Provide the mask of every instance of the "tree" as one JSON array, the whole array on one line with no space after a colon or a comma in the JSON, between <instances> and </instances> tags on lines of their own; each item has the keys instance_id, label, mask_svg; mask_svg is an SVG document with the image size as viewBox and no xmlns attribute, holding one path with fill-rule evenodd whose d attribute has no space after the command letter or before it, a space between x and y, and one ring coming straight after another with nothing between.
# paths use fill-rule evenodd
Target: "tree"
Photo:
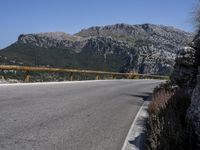
<instances>
[{"instance_id":1,"label":"tree","mask_svg":"<svg viewBox=\"0 0 200 150\"><path fill-rule=\"evenodd\" d=\"M196 7L195 5L192 13L192 18L195 29L199 32L200 32L200 0L197 0L197 2Z\"/></svg>"}]
</instances>

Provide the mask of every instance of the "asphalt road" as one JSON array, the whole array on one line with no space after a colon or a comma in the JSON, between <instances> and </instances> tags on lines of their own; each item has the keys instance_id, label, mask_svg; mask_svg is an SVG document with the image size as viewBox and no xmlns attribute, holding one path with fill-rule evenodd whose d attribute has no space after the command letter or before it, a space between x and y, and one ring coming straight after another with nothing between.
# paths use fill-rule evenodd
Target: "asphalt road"
<instances>
[{"instance_id":1,"label":"asphalt road","mask_svg":"<svg viewBox=\"0 0 200 150\"><path fill-rule=\"evenodd\" d=\"M132 122L143 102L143 98L145 98L151 93L153 88L161 82L157 80L116 80L114 81L82 82L80 83L62 83L15 85L0 85L0 150L120 150L123 144Z\"/></svg>"}]
</instances>

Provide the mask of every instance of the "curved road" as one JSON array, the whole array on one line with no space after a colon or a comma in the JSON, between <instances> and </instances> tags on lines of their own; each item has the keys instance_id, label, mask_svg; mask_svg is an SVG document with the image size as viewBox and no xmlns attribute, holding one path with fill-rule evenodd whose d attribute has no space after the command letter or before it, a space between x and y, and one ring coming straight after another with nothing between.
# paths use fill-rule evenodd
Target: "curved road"
<instances>
[{"instance_id":1,"label":"curved road","mask_svg":"<svg viewBox=\"0 0 200 150\"><path fill-rule=\"evenodd\" d=\"M161 82L157 80L115 80L111 81L100 81L82 82L60 83L34 84L4 85L0 85L0 149L3 150L120 150L122 146L133 120L142 104L144 99L151 93L153 88Z\"/></svg>"}]
</instances>

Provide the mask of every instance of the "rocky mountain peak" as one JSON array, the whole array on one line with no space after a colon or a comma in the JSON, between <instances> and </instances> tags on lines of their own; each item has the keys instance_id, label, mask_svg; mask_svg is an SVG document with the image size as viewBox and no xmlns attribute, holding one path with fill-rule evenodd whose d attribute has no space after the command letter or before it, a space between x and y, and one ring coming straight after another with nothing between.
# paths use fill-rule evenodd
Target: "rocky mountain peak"
<instances>
[{"instance_id":1,"label":"rocky mountain peak","mask_svg":"<svg viewBox=\"0 0 200 150\"><path fill-rule=\"evenodd\" d=\"M21 34L18 38L18 39L17 43L22 44L28 44L34 46L42 47L47 48L66 48L71 47L69 48L76 47L74 48L76 51L77 47L76 49L77 45L79 47L80 45L80 48L83 47L84 43L84 38L80 37L81 36L76 36L72 35L62 32L44 32L46 33L41 33L25 34Z\"/></svg>"},{"instance_id":2,"label":"rocky mountain peak","mask_svg":"<svg viewBox=\"0 0 200 150\"><path fill-rule=\"evenodd\" d=\"M75 36L68 34L64 32L43 32L45 33L40 33L26 34L22 34L18 37L18 41L34 40L32 39L35 38L42 38L50 40L63 41L68 41L81 40L81 37L77 36Z\"/></svg>"}]
</instances>

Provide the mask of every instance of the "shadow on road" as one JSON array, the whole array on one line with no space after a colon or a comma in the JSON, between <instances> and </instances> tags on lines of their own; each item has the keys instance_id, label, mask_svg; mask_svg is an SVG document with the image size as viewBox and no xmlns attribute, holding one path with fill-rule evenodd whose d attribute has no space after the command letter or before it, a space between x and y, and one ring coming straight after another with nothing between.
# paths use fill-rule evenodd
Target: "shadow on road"
<instances>
[{"instance_id":1,"label":"shadow on road","mask_svg":"<svg viewBox=\"0 0 200 150\"><path fill-rule=\"evenodd\" d=\"M148 98L152 96L152 92L144 92L140 94L127 94L127 95L139 98L142 98L143 101L150 101L150 98Z\"/></svg>"},{"instance_id":2,"label":"shadow on road","mask_svg":"<svg viewBox=\"0 0 200 150\"><path fill-rule=\"evenodd\" d=\"M146 144L145 144L147 140L147 136L146 129L147 118L146 116L144 117L145 116L140 116L137 120L135 126L136 126L134 130L135 133L133 135L128 142L129 142L130 146L132 149L143 150L146 148ZM129 96L134 96L132 97L140 98L144 101L151 101L151 99L152 93L150 92L142 92L144 93L136 94L129 94ZM143 112L147 112L148 111L147 109L149 108L143 108Z\"/></svg>"}]
</instances>

